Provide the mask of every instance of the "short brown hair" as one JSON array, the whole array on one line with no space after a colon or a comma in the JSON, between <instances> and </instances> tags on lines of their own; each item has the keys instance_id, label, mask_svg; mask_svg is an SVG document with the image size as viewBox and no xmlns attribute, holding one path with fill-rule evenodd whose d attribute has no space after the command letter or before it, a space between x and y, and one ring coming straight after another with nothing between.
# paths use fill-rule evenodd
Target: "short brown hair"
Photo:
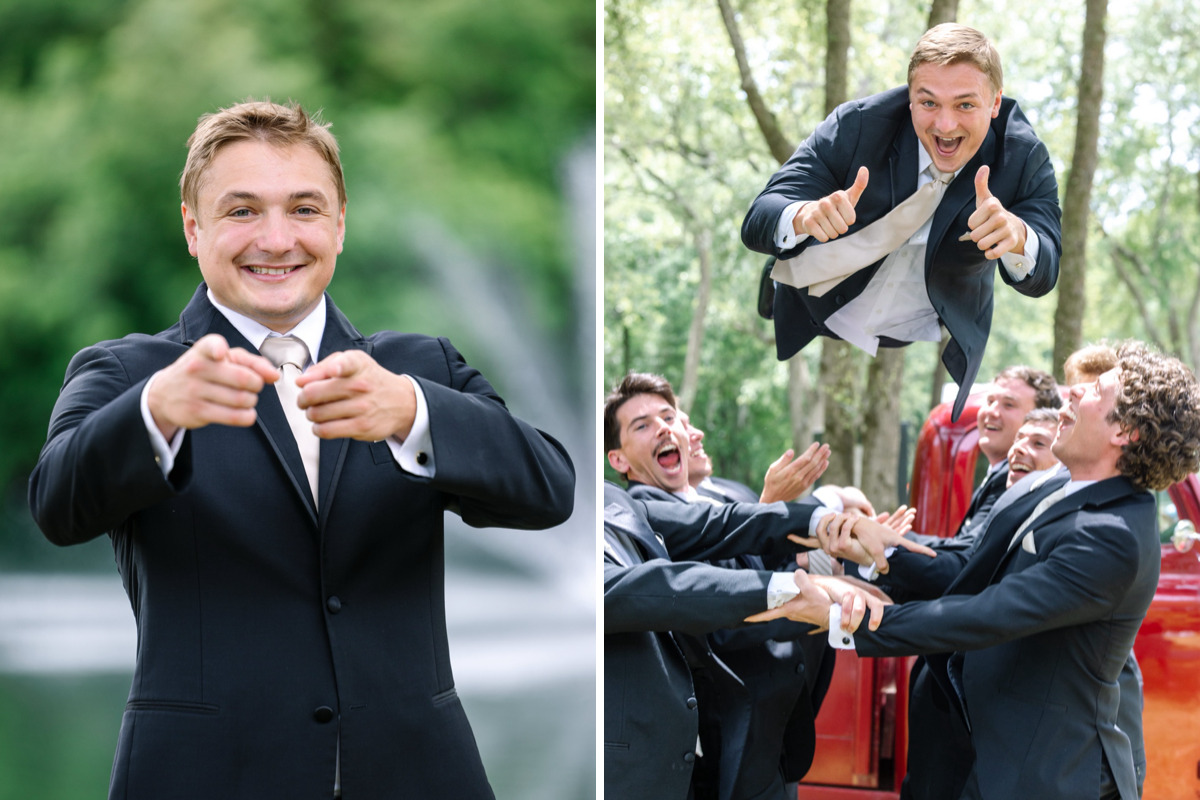
<instances>
[{"instance_id":1,"label":"short brown hair","mask_svg":"<svg viewBox=\"0 0 1200 800\"><path fill-rule=\"evenodd\" d=\"M673 407L677 404L670 382L659 374L630 372L607 395L604 402L604 447L606 453L621 448L620 431L616 416L620 407L635 396L645 394L658 395Z\"/></svg>"},{"instance_id":2,"label":"short brown hair","mask_svg":"<svg viewBox=\"0 0 1200 800\"><path fill-rule=\"evenodd\" d=\"M1086 346L1068 356L1063 367L1064 377L1068 385L1086 382L1089 378L1093 380L1100 375L1117 367L1118 361L1117 354L1113 347L1105 343L1099 343Z\"/></svg>"},{"instance_id":3,"label":"short brown hair","mask_svg":"<svg viewBox=\"0 0 1200 800\"><path fill-rule=\"evenodd\" d=\"M1177 359L1153 351L1140 342L1126 342L1117 349L1120 388L1108 421L1119 425L1131 438L1117 461L1117 469L1139 487L1157 490L1165 489L1200 468L1200 388L1192 371Z\"/></svg>"},{"instance_id":4,"label":"short brown hair","mask_svg":"<svg viewBox=\"0 0 1200 800\"><path fill-rule=\"evenodd\" d=\"M338 194L339 207L344 206L347 199L344 178L336 139L329 130L330 125L322 121L319 113L310 115L299 105L293 102L283 105L268 100L259 101L250 100L201 116L195 130L187 141L188 155L180 180L181 196L183 203L194 209L197 205L199 193L204 174L221 148L232 143L242 141L259 141L279 147L302 145L313 147L329 165Z\"/></svg>"},{"instance_id":5,"label":"short brown hair","mask_svg":"<svg viewBox=\"0 0 1200 800\"><path fill-rule=\"evenodd\" d=\"M1023 419L1023 423L1027 423L1057 425L1059 418L1057 410L1047 407L1036 407L1025 415Z\"/></svg>"},{"instance_id":6,"label":"short brown hair","mask_svg":"<svg viewBox=\"0 0 1200 800\"><path fill-rule=\"evenodd\" d=\"M1035 393L1034 408L1059 408L1062 404L1062 398L1057 383L1052 375L1044 371L1021 365L1015 365L1006 368L996 375L995 382L1004 379L1019 380L1025 382Z\"/></svg>"},{"instance_id":7,"label":"short brown hair","mask_svg":"<svg viewBox=\"0 0 1200 800\"><path fill-rule=\"evenodd\" d=\"M927 30L917 43L910 59L908 70L908 83L911 88L915 71L920 66L927 63L943 66L966 63L978 68L988 79L994 92L1001 92L1003 85L1003 71L999 53L987 38L978 30L957 23L943 23Z\"/></svg>"}]
</instances>

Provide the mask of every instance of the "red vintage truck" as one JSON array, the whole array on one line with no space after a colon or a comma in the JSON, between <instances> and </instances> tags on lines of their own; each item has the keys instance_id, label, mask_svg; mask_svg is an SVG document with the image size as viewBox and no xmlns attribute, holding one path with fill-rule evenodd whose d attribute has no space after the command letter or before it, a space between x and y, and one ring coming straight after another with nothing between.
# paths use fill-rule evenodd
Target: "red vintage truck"
<instances>
[{"instance_id":1,"label":"red vintage truck","mask_svg":"<svg viewBox=\"0 0 1200 800\"><path fill-rule=\"evenodd\" d=\"M1148 764L1143 800L1180 800L1200 797L1200 547L1195 530L1200 524L1200 480L1194 475L1159 495L1159 528L1163 539L1161 574L1158 590L1134 645L1144 678L1144 736ZM818 742L813 766L798 790L800 800L896 800L905 771L908 677L914 658L858 658L854 653L840 650L833 680L816 723ZM957 529L970 502L974 480L987 466L979 456L976 417L983 396L974 395L956 424L950 421L950 404L941 404L931 412L917 439L910 485L910 505L917 510L916 530L948 537Z\"/></svg>"}]
</instances>

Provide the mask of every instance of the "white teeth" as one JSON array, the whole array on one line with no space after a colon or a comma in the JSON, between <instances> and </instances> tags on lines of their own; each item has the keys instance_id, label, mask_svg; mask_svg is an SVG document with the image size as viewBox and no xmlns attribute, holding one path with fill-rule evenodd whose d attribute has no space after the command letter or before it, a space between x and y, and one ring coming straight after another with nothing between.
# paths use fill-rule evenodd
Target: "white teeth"
<instances>
[{"instance_id":1,"label":"white teeth","mask_svg":"<svg viewBox=\"0 0 1200 800\"><path fill-rule=\"evenodd\" d=\"M253 274L268 275L281 275L286 274L296 268L294 267L270 268L266 267L250 266L248 268Z\"/></svg>"}]
</instances>

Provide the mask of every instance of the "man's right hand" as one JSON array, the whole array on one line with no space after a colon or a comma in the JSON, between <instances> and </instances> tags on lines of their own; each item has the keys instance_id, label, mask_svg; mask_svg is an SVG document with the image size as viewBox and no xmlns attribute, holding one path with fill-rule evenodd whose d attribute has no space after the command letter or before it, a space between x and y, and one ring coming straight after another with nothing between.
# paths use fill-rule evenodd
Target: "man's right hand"
<instances>
[{"instance_id":1,"label":"man's right hand","mask_svg":"<svg viewBox=\"0 0 1200 800\"><path fill-rule=\"evenodd\" d=\"M800 456L793 459L794 451L789 449L769 467L765 475L759 502L792 501L812 486L828 466L830 451L829 445L814 442Z\"/></svg>"},{"instance_id":2,"label":"man's right hand","mask_svg":"<svg viewBox=\"0 0 1200 800\"><path fill-rule=\"evenodd\" d=\"M265 384L277 381L281 374L267 359L241 348L231 348L223 337L217 334L210 334L200 339L174 363L158 372L147 394L147 404L158 429L169 442L180 429L196 429L213 423L239 427L249 427L255 423L258 396Z\"/></svg>"},{"instance_id":3,"label":"man's right hand","mask_svg":"<svg viewBox=\"0 0 1200 800\"><path fill-rule=\"evenodd\" d=\"M799 236L808 235L820 242L826 242L847 232L856 219L855 208L868 182L869 170L864 166L859 168L855 181L848 189L838 191L819 200L806 203L799 208L792 222L795 233Z\"/></svg>"}]
</instances>

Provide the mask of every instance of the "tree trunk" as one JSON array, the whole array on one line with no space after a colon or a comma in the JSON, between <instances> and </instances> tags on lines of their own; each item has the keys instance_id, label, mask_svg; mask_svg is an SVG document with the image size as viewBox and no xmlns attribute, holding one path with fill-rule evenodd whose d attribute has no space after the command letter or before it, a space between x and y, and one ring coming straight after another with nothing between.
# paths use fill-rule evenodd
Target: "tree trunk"
<instances>
[{"instance_id":1,"label":"tree trunk","mask_svg":"<svg viewBox=\"0 0 1200 800\"><path fill-rule=\"evenodd\" d=\"M791 425L791 440L793 450L799 455L813 440L814 431L813 412L813 404L809 402L813 396L811 392L811 380L806 359L798 356L787 361L789 373L789 417Z\"/></svg>"},{"instance_id":2,"label":"tree trunk","mask_svg":"<svg viewBox=\"0 0 1200 800\"><path fill-rule=\"evenodd\" d=\"M823 479L825 483L836 485L850 485L854 483L855 446L857 439L859 399L863 389L861 352L843 340L823 339L820 373L824 415L824 441L830 445L831 454L828 468Z\"/></svg>"},{"instance_id":3,"label":"tree trunk","mask_svg":"<svg viewBox=\"0 0 1200 800\"><path fill-rule=\"evenodd\" d=\"M774 158L782 164L793 154L795 146L782 131L775 116L768 108L760 93L751 71L734 12L728 0L718 0L719 9L733 48L741 79L741 85L756 121Z\"/></svg>"},{"instance_id":4,"label":"tree trunk","mask_svg":"<svg viewBox=\"0 0 1200 800\"><path fill-rule=\"evenodd\" d=\"M693 410L699 379L698 373L707 312L710 303L712 284L711 229L698 225L692 231L699 261L699 282L697 288L696 302L689 331L682 382L676 397L682 409Z\"/></svg>"},{"instance_id":5,"label":"tree trunk","mask_svg":"<svg viewBox=\"0 0 1200 800\"><path fill-rule=\"evenodd\" d=\"M863 469L860 487L879 511L890 510L897 496L897 468L900 446L900 397L903 380L905 350L896 348L880 349L868 369L868 400L864 414Z\"/></svg>"},{"instance_id":6,"label":"tree trunk","mask_svg":"<svg viewBox=\"0 0 1200 800\"><path fill-rule=\"evenodd\" d=\"M958 0L932 0L927 28L931 28L939 24L956 21L957 17Z\"/></svg>"},{"instance_id":7,"label":"tree trunk","mask_svg":"<svg viewBox=\"0 0 1200 800\"><path fill-rule=\"evenodd\" d=\"M1079 98L1075 142L1070 172L1063 200L1062 253L1058 283L1058 300L1055 317L1053 362L1054 372L1061 381L1065 359L1080 346L1082 341L1082 322L1086 306L1086 251L1090 197L1097 160L1097 147L1103 87L1106 0L1087 0L1078 94Z\"/></svg>"},{"instance_id":8,"label":"tree trunk","mask_svg":"<svg viewBox=\"0 0 1200 800\"><path fill-rule=\"evenodd\" d=\"M851 0L826 0L827 34L825 66L825 115L829 114L839 105L848 99L848 53L851 42Z\"/></svg>"}]
</instances>

